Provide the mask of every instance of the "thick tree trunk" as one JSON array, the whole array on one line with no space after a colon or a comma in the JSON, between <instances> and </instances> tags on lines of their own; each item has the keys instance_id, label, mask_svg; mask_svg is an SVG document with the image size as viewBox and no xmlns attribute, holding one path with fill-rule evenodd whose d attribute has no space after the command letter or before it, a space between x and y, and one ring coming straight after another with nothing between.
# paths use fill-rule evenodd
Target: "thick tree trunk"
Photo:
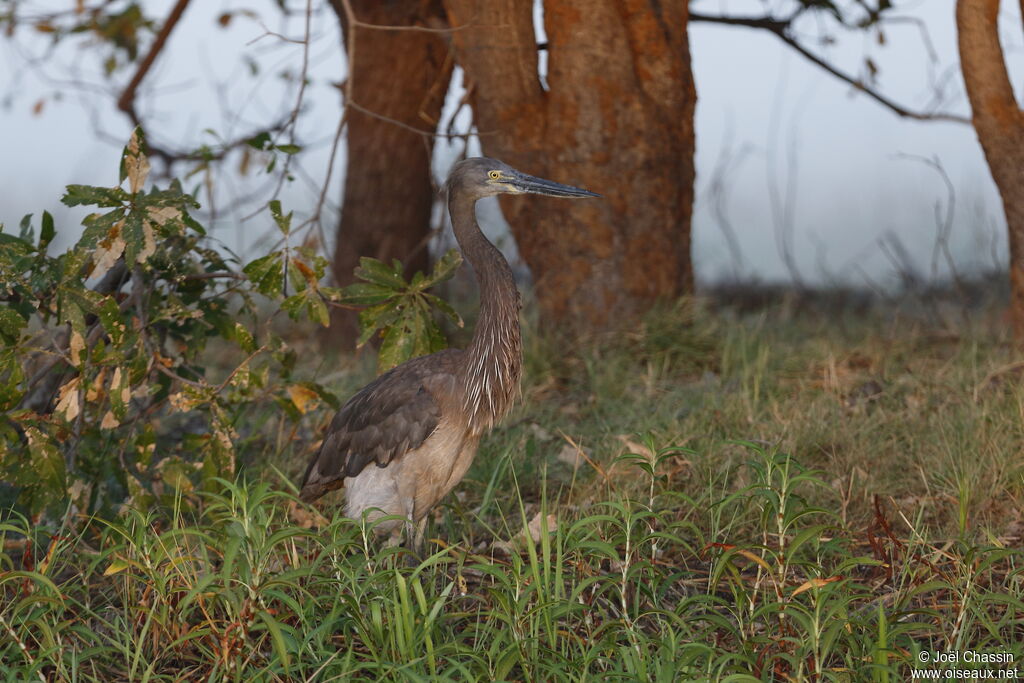
<instances>
[{"instance_id":1,"label":"thick tree trunk","mask_svg":"<svg viewBox=\"0 0 1024 683\"><path fill-rule=\"evenodd\" d=\"M670 298L692 290L690 231L694 176L694 89L686 30L688 10L685 0L544 0L548 48L548 91L540 83L531 2L520 0L445 0L457 57L474 89L474 116L485 152L529 173L580 186L605 195L603 200L576 202L554 199L505 199L503 207L524 258L534 275L542 318L546 323L567 322L584 329L600 329L637 314L660 298Z\"/></svg>"},{"instance_id":2,"label":"thick tree trunk","mask_svg":"<svg viewBox=\"0 0 1024 683\"><path fill-rule=\"evenodd\" d=\"M1016 341L1024 345L1024 115L1015 99L999 40L997 22L1000 0L958 0L956 10L959 50L964 81L972 109L974 126L1002 200L1008 227L1010 262L1011 303L1010 314ZM1024 12L1024 0L1020 3Z\"/></svg>"},{"instance_id":3,"label":"thick tree trunk","mask_svg":"<svg viewBox=\"0 0 1024 683\"><path fill-rule=\"evenodd\" d=\"M410 272L428 267L427 243L434 192L431 181L432 138L449 84L452 62L443 33L385 30L355 26L354 64L349 65L353 103L379 117L351 107L347 113L347 168L341 218L333 262L334 278L339 285L349 284L361 255L387 260L398 257ZM357 22L379 26L442 26L445 19L440 0L350 0ZM356 314L337 310L332 318L332 336L350 345L357 336L358 327ZM340 19L347 41L349 32L342 0L330 0Z\"/></svg>"}]
</instances>

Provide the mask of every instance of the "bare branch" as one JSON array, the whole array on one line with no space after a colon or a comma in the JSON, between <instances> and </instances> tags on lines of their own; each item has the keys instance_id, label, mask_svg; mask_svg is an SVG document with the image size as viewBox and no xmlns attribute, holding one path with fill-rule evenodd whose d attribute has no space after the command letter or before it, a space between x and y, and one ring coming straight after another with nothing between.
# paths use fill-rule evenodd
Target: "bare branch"
<instances>
[{"instance_id":1,"label":"bare branch","mask_svg":"<svg viewBox=\"0 0 1024 683\"><path fill-rule=\"evenodd\" d=\"M766 30L806 59L839 80L849 84L900 117L923 121L943 121L970 124L970 117L944 112L920 112L909 109L882 94L859 79L843 72L822 58L809 51L790 35L795 14L787 19L777 19L770 16L748 17L708 15L695 12L690 12L690 21L713 23Z\"/></svg>"},{"instance_id":2,"label":"bare branch","mask_svg":"<svg viewBox=\"0 0 1024 683\"><path fill-rule=\"evenodd\" d=\"M137 91L164 46L169 36L176 26L188 4L191 0L179 0L172 9L150 48L149 51L140 63L133 77L117 102L118 108L129 116L136 126L141 125L139 118L135 109L135 99Z\"/></svg>"},{"instance_id":3,"label":"bare branch","mask_svg":"<svg viewBox=\"0 0 1024 683\"><path fill-rule=\"evenodd\" d=\"M117 100L118 109L126 114L134 126L146 128L135 106L139 88L164 47L170 35L179 22L190 0L179 0L172 9L146 55L140 63L130 82ZM254 131L238 138L221 144L215 151L203 150L185 152L168 149L158 144L151 138L147 140L147 154L159 158L169 165L178 161L214 161L222 159L232 150L245 144L253 138L263 133L276 133L293 124L297 113L293 111L284 119L276 122L266 128Z\"/></svg>"}]
</instances>

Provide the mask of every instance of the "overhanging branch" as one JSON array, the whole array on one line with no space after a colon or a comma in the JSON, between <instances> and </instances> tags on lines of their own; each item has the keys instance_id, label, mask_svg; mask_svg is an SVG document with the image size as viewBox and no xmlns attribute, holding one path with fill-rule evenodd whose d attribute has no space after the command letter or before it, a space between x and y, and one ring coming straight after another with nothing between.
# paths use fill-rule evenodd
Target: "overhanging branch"
<instances>
[{"instance_id":1,"label":"overhanging branch","mask_svg":"<svg viewBox=\"0 0 1024 683\"><path fill-rule=\"evenodd\" d=\"M141 61L133 76L117 101L118 109L126 114L135 127L146 129L136 107L136 99L139 88L165 46L170 35L178 24L190 0L178 0L172 9L145 56ZM147 140L147 150L150 155L160 158L167 164L179 161L207 161L220 160L232 150L245 144L262 133L274 133L291 124L295 117L294 113L264 129L257 130L233 140L228 141L220 145L214 150L184 151L169 149L158 144L151 138Z\"/></svg>"},{"instance_id":2,"label":"overhanging branch","mask_svg":"<svg viewBox=\"0 0 1024 683\"><path fill-rule=\"evenodd\" d=\"M918 112L903 106L866 84L860 79L843 72L822 58L808 50L789 34L795 15L785 19L779 19L769 16L749 17L708 15L690 11L689 19L693 22L703 22L760 29L769 32L806 59L839 80L849 84L900 117L923 121L944 121L971 124L970 118L961 115L944 112Z\"/></svg>"}]
</instances>

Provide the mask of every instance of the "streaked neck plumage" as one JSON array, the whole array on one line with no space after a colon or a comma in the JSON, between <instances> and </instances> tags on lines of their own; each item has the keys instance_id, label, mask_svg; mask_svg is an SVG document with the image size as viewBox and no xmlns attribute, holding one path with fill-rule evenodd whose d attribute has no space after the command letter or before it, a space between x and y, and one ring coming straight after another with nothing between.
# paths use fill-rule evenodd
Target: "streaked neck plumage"
<instances>
[{"instance_id":1,"label":"streaked neck plumage","mask_svg":"<svg viewBox=\"0 0 1024 683\"><path fill-rule=\"evenodd\" d=\"M464 406L471 430L478 434L489 429L509 411L519 391L522 362L521 336L519 321L520 299L511 268L501 253L482 233L476 219L475 198L450 191L448 203L455 236L466 259L474 268L479 288L480 306L478 318L472 339L465 351L465 362L460 371L459 382L464 389Z\"/></svg>"}]
</instances>

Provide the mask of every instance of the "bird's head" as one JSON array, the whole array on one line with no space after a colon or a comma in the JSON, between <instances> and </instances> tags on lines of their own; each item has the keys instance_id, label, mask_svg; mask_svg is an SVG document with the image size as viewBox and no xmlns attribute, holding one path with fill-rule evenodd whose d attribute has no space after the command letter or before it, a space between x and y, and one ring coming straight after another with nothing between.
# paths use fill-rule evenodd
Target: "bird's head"
<instances>
[{"instance_id":1,"label":"bird's head","mask_svg":"<svg viewBox=\"0 0 1024 683\"><path fill-rule=\"evenodd\" d=\"M600 197L600 195L590 191L525 174L500 161L485 157L476 157L463 160L455 164L447 182L448 192L456 191L470 195L476 199L501 194L519 194L528 193L567 198Z\"/></svg>"}]
</instances>

